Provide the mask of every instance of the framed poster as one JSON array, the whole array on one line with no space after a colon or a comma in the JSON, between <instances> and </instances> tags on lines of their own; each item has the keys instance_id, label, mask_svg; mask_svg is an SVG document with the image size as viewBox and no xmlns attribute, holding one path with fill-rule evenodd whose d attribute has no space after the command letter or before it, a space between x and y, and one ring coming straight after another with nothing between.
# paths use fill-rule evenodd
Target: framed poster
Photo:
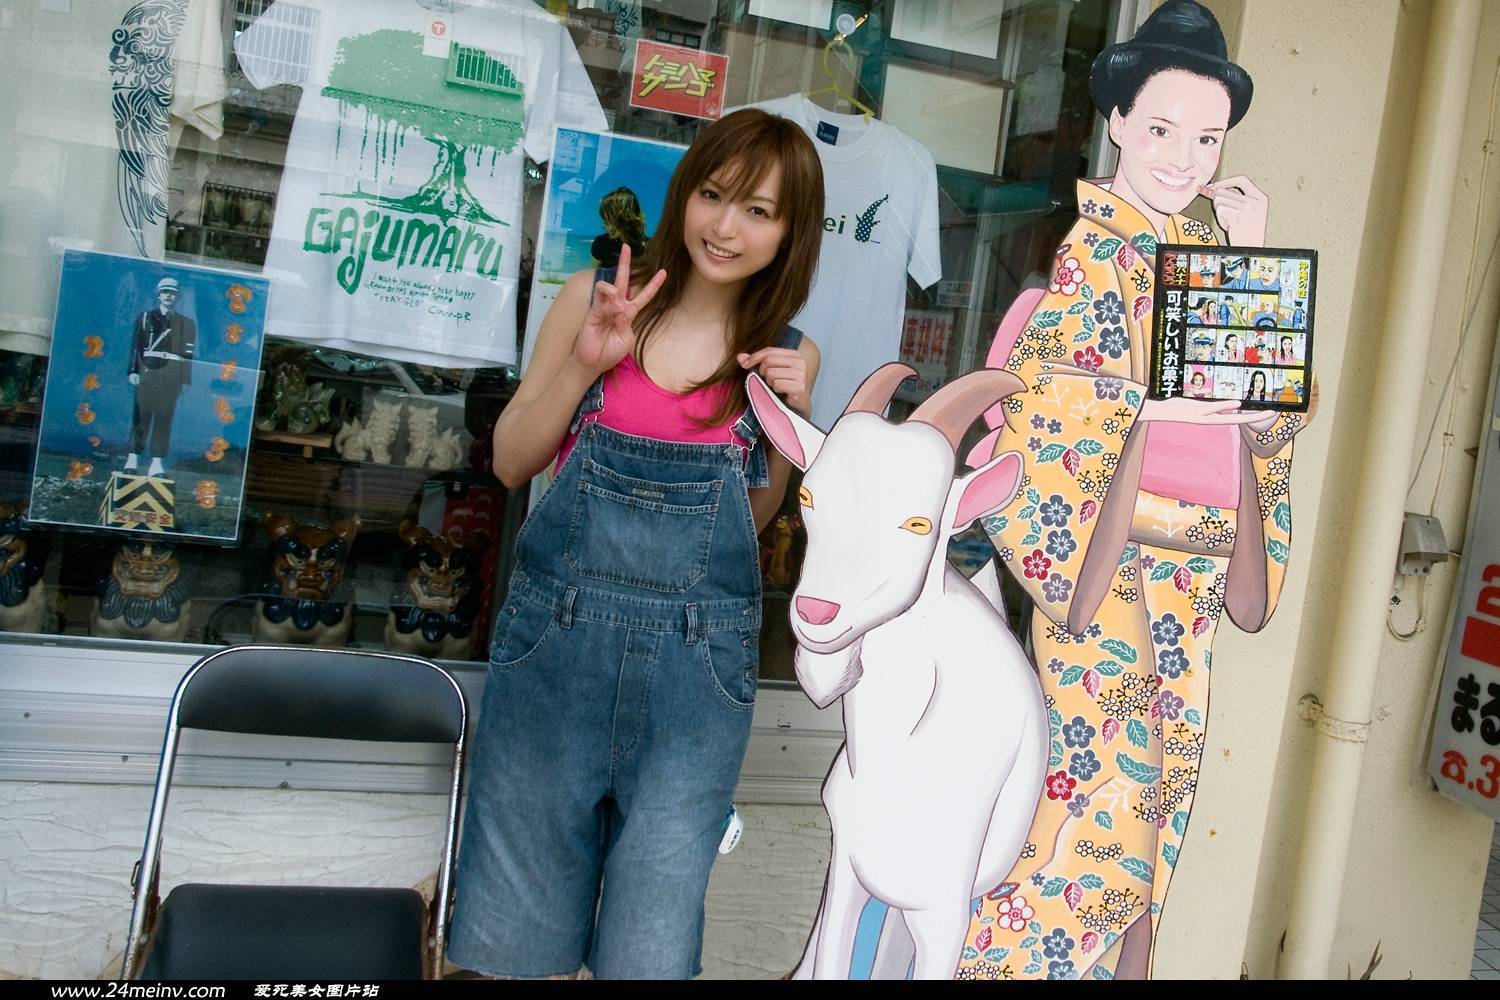
<instances>
[{"instance_id":1,"label":"framed poster","mask_svg":"<svg viewBox=\"0 0 1500 1000\"><path fill-rule=\"evenodd\" d=\"M1178 396L1239 402L1243 408L1307 412L1311 386L1316 252L1311 250L1161 244L1157 253L1149 395L1156 400ZM1131 247L1109 248L1103 240L1093 254L1130 251Z\"/></svg>"},{"instance_id":2,"label":"framed poster","mask_svg":"<svg viewBox=\"0 0 1500 1000\"><path fill-rule=\"evenodd\" d=\"M628 243L637 255L655 231L663 207L670 177L685 152L685 146L587 130L558 128L544 192L541 223L522 353L522 373L529 363L541 322L565 281L577 271L616 265L622 244Z\"/></svg>"},{"instance_id":3,"label":"framed poster","mask_svg":"<svg viewBox=\"0 0 1500 1000\"><path fill-rule=\"evenodd\" d=\"M268 284L263 277L104 253L70 250L65 253L27 520L51 526L167 535L180 540L234 543L238 537L253 406L258 385Z\"/></svg>"}]
</instances>

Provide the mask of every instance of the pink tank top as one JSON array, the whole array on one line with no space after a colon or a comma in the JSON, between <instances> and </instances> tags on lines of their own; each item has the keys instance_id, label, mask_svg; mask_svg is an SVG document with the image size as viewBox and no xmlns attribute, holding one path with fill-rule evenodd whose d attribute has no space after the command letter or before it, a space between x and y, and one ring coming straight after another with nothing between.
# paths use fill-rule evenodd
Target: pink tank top
<instances>
[{"instance_id":1,"label":"pink tank top","mask_svg":"<svg viewBox=\"0 0 1500 1000\"><path fill-rule=\"evenodd\" d=\"M690 443L747 445L732 429L735 421L716 426L705 426L699 422L711 418L731 389L727 383L683 393L672 392L656 385L628 353L619 364L605 375L603 409L585 417L584 424L595 422L623 433L666 441ZM555 466L560 469L576 443L577 433L565 438Z\"/></svg>"}]
</instances>

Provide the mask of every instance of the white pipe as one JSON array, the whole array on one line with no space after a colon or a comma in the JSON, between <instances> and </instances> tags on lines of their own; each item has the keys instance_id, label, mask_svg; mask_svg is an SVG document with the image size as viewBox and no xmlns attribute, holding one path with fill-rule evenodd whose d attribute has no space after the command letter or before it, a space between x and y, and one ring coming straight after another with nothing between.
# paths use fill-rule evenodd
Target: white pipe
<instances>
[{"instance_id":1,"label":"white pipe","mask_svg":"<svg viewBox=\"0 0 1500 1000\"><path fill-rule=\"evenodd\" d=\"M1349 521L1354 526L1342 566L1343 573L1319 724L1315 725L1309 785L1294 875L1288 887L1291 897L1285 946L1276 970L1281 977L1312 979L1328 978L1360 785L1360 778L1410 470L1425 371L1410 358L1425 358L1429 352L1481 17L1481 0L1435 0L1432 8L1397 231L1390 245L1399 256L1399 288L1387 296L1376 371L1367 393L1372 408L1387 416L1368 422Z\"/></svg>"}]
</instances>

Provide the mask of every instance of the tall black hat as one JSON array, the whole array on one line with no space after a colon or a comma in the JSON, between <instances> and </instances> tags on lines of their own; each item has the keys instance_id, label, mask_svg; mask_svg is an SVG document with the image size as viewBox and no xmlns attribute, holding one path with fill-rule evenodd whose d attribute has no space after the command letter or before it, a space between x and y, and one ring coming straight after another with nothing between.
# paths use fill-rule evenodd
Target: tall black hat
<instances>
[{"instance_id":1,"label":"tall black hat","mask_svg":"<svg viewBox=\"0 0 1500 1000\"><path fill-rule=\"evenodd\" d=\"M1157 73L1176 68L1222 83L1230 98L1229 128L1237 124L1248 110L1254 89L1247 71L1227 59L1227 45L1216 17L1196 0L1168 0L1148 17L1132 39L1105 48L1094 61L1090 78L1090 94L1097 108L1107 117L1117 107L1129 108L1148 79Z\"/></svg>"}]
</instances>

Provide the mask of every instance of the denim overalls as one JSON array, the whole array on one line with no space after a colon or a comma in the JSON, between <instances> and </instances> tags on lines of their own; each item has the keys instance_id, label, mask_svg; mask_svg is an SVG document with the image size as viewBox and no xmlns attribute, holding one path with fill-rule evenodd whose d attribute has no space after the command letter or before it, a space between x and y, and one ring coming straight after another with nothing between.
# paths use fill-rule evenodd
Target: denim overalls
<instances>
[{"instance_id":1,"label":"denim overalls","mask_svg":"<svg viewBox=\"0 0 1500 1000\"><path fill-rule=\"evenodd\" d=\"M757 681L761 611L758 548L746 487L766 484L765 448L728 445L673 443L625 434L589 420L604 406L602 378L587 394L574 421L579 441L518 534L516 567L495 627L472 764L449 955L459 966L494 975L541 976L571 973L584 963L599 978L689 978L700 971L705 892L747 745ZM735 427L739 439L754 446L761 430L749 410ZM789 327L778 345L795 347L802 335Z\"/></svg>"}]
</instances>

